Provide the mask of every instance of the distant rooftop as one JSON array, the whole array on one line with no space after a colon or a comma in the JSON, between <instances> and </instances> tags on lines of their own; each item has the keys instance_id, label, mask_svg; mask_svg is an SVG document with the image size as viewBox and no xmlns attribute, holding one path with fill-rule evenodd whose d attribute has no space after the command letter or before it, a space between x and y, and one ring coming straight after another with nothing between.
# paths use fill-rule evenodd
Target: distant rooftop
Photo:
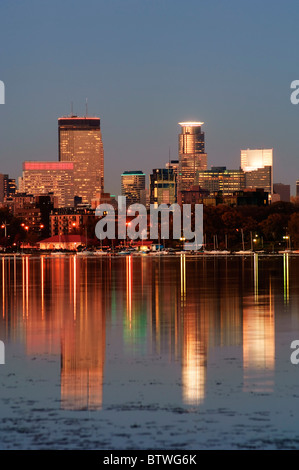
<instances>
[{"instance_id":1,"label":"distant rooftop","mask_svg":"<svg viewBox=\"0 0 299 470\"><path fill-rule=\"evenodd\" d=\"M183 127L199 127L203 125L205 123L203 122L199 122L189 121L187 122L179 122L178 124Z\"/></svg>"},{"instance_id":2,"label":"distant rooftop","mask_svg":"<svg viewBox=\"0 0 299 470\"><path fill-rule=\"evenodd\" d=\"M50 171L57 170L73 170L74 166L74 162L57 162L53 161L49 162L43 161L27 161L23 162L23 171L32 170L38 171L42 170L46 170Z\"/></svg>"},{"instance_id":3,"label":"distant rooftop","mask_svg":"<svg viewBox=\"0 0 299 470\"><path fill-rule=\"evenodd\" d=\"M100 123L101 121L99 117L79 116L73 115L69 115L71 116L67 116L58 118L58 126L60 129L67 128L71 128L80 130L83 129L96 128L100 129Z\"/></svg>"},{"instance_id":4,"label":"distant rooftop","mask_svg":"<svg viewBox=\"0 0 299 470\"><path fill-rule=\"evenodd\" d=\"M144 174L143 171L124 171L121 176L136 175L138 176L143 175L145 176L145 172Z\"/></svg>"},{"instance_id":5,"label":"distant rooftop","mask_svg":"<svg viewBox=\"0 0 299 470\"><path fill-rule=\"evenodd\" d=\"M70 116L65 116L58 118L58 120L71 119L75 119L73 120L80 119L78 120L85 119L95 119L97 120L101 118L97 117L83 116L80 116L82 117L76 115L72 115Z\"/></svg>"}]
</instances>

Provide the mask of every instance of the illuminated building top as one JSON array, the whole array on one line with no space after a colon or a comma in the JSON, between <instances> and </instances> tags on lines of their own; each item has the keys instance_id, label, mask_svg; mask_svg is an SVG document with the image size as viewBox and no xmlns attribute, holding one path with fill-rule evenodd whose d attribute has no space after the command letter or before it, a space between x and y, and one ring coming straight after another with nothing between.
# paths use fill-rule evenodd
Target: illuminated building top
<instances>
[{"instance_id":1,"label":"illuminated building top","mask_svg":"<svg viewBox=\"0 0 299 470\"><path fill-rule=\"evenodd\" d=\"M199 127L203 125L205 123L203 122L195 122L192 121L188 122L182 122L178 123L180 126L185 127Z\"/></svg>"}]
</instances>

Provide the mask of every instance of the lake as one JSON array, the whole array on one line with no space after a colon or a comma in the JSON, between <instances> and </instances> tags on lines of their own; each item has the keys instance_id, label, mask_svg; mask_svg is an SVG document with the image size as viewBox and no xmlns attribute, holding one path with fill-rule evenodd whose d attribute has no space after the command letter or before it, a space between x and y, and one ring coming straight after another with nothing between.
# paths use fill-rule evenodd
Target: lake
<instances>
[{"instance_id":1,"label":"lake","mask_svg":"<svg viewBox=\"0 0 299 470\"><path fill-rule=\"evenodd\" d=\"M5 364L0 366L0 449L10 449L272 449L299 448L299 366L291 363L291 342L299 338L299 255L195 256L181 254L169 256L132 255L128 256L0 256L0 338L5 346Z\"/></svg>"}]
</instances>

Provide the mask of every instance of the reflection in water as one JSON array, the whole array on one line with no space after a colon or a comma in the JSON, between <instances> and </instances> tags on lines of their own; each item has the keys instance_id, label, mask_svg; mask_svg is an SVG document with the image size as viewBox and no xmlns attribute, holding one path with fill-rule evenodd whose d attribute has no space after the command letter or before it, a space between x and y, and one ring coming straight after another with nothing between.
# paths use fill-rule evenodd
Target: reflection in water
<instances>
[{"instance_id":1,"label":"reflection in water","mask_svg":"<svg viewBox=\"0 0 299 470\"><path fill-rule=\"evenodd\" d=\"M181 303L181 313L183 320L183 327L182 368L182 373L183 399L184 403L191 405L198 405L203 402L205 395L206 369L207 344L206 329L206 313L202 305L203 296L199 295L199 289L201 274L188 269L188 279L186 276L186 256L181 254Z\"/></svg>"},{"instance_id":2,"label":"reflection in water","mask_svg":"<svg viewBox=\"0 0 299 470\"><path fill-rule=\"evenodd\" d=\"M181 271L180 270L181 278L181 306L184 307L186 298L186 255L181 255L180 259L180 263Z\"/></svg>"},{"instance_id":3,"label":"reflection in water","mask_svg":"<svg viewBox=\"0 0 299 470\"><path fill-rule=\"evenodd\" d=\"M254 253L254 290L255 300L257 303L258 299L258 290L259 286L258 281L258 269L259 271L258 262L258 254L256 253Z\"/></svg>"},{"instance_id":4,"label":"reflection in water","mask_svg":"<svg viewBox=\"0 0 299 470\"><path fill-rule=\"evenodd\" d=\"M283 266L284 286L284 300L286 304L289 303L289 255L288 253L284 253L283 258Z\"/></svg>"},{"instance_id":5,"label":"reflection in water","mask_svg":"<svg viewBox=\"0 0 299 470\"><path fill-rule=\"evenodd\" d=\"M107 303L106 289L109 285L109 277L102 278L99 274L108 274L100 271L94 266L88 267L87 260L82 259L77 262L74 256L71 264L73 271L70 276L71 284L69 303L73 308L73 312L64 316L64 325L61 337L61 406L65 409L100 409L102 405L103 376L105 353L105 313L109 306L109 299Z\"/></svg>"},{"instance_id":6,"label":"reflection in water","mask_svg":"<svg viewBox=\"0 0 299 470\"><path fill-rule=\"evenodd\" d=\"M126 269L127 289L127 327L131 332L132 328L132 258L133 257L130 256L126 257Z\"/></svg>"},{"instance_id":7,"label":"reflection in water","mask_svg":"<svg viewBox=\"0 0 299 470\"><path fill-rule=\"evenodd\" d=\"M65 409L98 409L102 407L107 334L111 343L110 354L117 353L129 364L132 357L149 357L173 365L182 382L182 402L188 405L201 405L207 396L207 375L210 351L214 348L234 347L243 362L243 391L273 391L275 362L275 303L280 301L289 304L298 301L290 294L297 289L297 270L294 258L286 254L282 258L266 260L261 256L247 257L212 257L194 258L183 255L179 257L144 256L132 257L79 258L75 256L57 257L1 257L1 288L0 339L10 338L14 343L23 343L27 355L55 355L61 359L61 407Z\"/></svg>"},{"instance_id":8,"label":"reflection in water","mask_svg":"<svg viewBox=\"0 0 299 470\"><path fill-rule=\"evenodd\" d=\"M274 302L271 284L271 280L269 280L269 294L264 298L259 299L258 272L258 255L254 254L254 305L250 297L244 298L243 319L243 358L244 380L244 391L272 392L274 384L275 350L275 333L274 310Z\"/></svg>"}]
</instances>

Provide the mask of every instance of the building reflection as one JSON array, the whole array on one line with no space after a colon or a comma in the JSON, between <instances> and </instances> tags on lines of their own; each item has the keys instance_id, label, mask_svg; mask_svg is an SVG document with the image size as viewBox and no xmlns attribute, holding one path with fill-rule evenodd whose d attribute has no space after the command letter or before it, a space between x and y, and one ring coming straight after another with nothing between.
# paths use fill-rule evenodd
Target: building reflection
<instances>
[{"instance_id":1,"label":"building reflection","mask_svg":"<svg viewBox=\"0 0 299 470\"><path fill-rule=\"evenodd\" d=\"M9 337L12 341L24 343L26 355L54 355L61 360L61 408L66 409L101 409L103 401L103 387L106 350L106 337L117 341L112 344L113 351L126 357L153 357L172 371L181 387L181 400L185 405L198 406L204 403L208 394L209 359L212 354L220 360L226 351L233 350L243 367L234 369L234 380L244 384L243 391L272 392L274 387L275 353L275 305L282 305L286 308L294 307L293 322L297 321L298 297L291 294L297 290L298 267L293 258L287 254L280 258L265 261L262 256L204 257L196 259L187 255L164 258L160 256L137 256L89 258L70 256L65 257L43 256L1 257L0 340Z\"/></svg>"},{"instance_id":2,"label":"building reflection","mask_svg":"<svg viewBox=\"0 0 299 470\"><path fill-rule=\"evenodd\" d=\"M148 310L148 304L147 295L144 295L143 289L147 274L145 271L144 259L139 259L133 260L132 256L128 256L120 260L120 269L117 271L119 279L117 287L115 285L115 294L118 298L119 302L118 306L119 310L124 312L123 327L123 338L124 350L129 353L133 351L146 352L147 346L148 326L150 313Z\"/></svg>"},{"instance_id":3,"label":"building reflection","mask_svg":"<svg viewBox=\"0 0 299 470\"><path fill-rule=\"evenodd\" d=\"M264 393L273 392L274 382L275 354L275 333L274 296L272 291L271 278L267 279L269 289L267 295L260 295L258 283L259 267L259 262L257 254L254 258L254 297L250 296L245 297L244 301L243 318L243 355L244 391L252 391Z\"/></svg>"},{"instance_id":4,"label":"building reflection","mask_svg":"<svg viewBox=\"0 0 299 470\"><path fill-rule=\"evenodd\" d=\"M186 270L186 255L181 255L180 270L181 287L180 292L181 296L180 301L183 330L182 341L182 394L183 402L190 405L199 405L204 401L205 395L206 379L207 357L208 333L208 321L207 312L205 306L202 302L202 297L200 294L200 286L203 279L202 272L196 270L195 266Z\"/></svg>"},{"instance_id":5,"label":"building reflection","mask_svg":"<svg viewBox=\"0 0 299 470\"><path fill-rule=\"evenodd\" d=\"M287 305L289 302L289 253L284 253L283 256L283 268L284 288L284 301Z\"/></svg>"},{"instance_id":6,"label":"building reflection","mask_svg":"<svg viewBox=\"0 0 299 470\"><path fill-rule=\"evenodd\" d=\"M21 340L24 344L27 356L46 355L61 355L61 407L67 409L99 409L102 405L103 374L105 355L105 329L106 311L110 309L110 262L103 264L100 260L88 266L85 259L77 261L75 256L63 258L22 256L22 258L1 257L2 306L0 329L2 337L4 332L14 340Z\"/></svg>"},{"instance_id":7,"label":"building reflection","mask_svg":"<svg viewBox=\"0 0 299 470\"><path fill-rule=\"evenodd\" d=\"M109 274L110 266L103 266L101 259L96 263L90 264L84 259L79 260L74 256L71 262L71 273L69 277L71 281L69 293L69 300L71 308L67 316L64 312L64 326L61 337L61 406L65 409L101 409L102 405L103 376L105 357L105 330L106 312L110 305L110 278Z\"/></svg>"}]
</instances>

